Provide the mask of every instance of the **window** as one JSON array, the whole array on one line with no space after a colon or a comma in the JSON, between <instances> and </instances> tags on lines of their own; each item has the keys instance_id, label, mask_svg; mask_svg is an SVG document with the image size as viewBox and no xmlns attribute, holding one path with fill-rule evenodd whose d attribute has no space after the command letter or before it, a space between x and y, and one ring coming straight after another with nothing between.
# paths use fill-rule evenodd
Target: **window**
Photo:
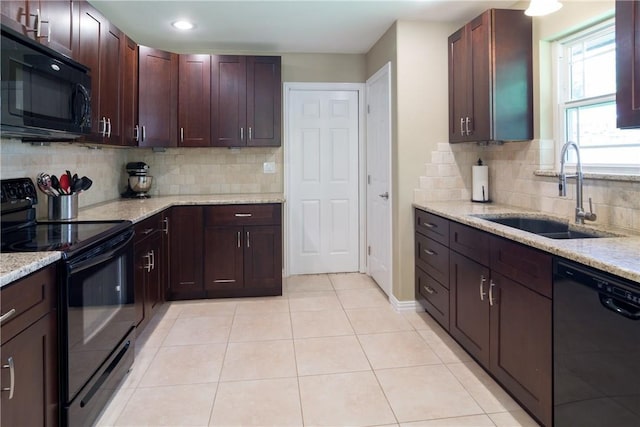
<instances>
[{"instance_id":1,"label":"window","mask_svg":"<svg viewBox=\"0 0 640 427\"><path fill-rule=\"evenodd\" d=\"M616 61L614 20L610 20L582 31L556 43L558 80L557 96L558 106L558 117L556 129L556 138L563 144L567 141L574 141L580 146L581 158L585 170L622 173L640 174L640 129L620 130L616 128ZM575 153L571 149L568 161L575 163Z\"/></svg>"}]
</instances>

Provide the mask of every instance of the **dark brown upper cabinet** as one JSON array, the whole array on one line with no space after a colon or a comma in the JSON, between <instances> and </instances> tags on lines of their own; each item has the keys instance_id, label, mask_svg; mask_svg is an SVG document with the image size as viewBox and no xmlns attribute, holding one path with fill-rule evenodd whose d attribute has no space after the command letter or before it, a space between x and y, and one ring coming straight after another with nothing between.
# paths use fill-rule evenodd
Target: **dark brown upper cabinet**
<instances>
[{"instance_id":1,"label":"dark brown upper cabinet","mask_svg":"<svg viewBox=\"0 0 640 427\"><path fill-rule=\"evenodd\" d=\"M139 93L138 114L139 118L138 125L138 147L177 147L177 113L178 79L178 55L173 53L163 51L139 45Z\"/></svg>"},{"instance_id":2,"label":"dark brown upper cabinet","mask_svg":"<svg viewBox=\"0 0 640 427\"><path fill-rule=\"evenodd\" d=\"M212 116L211 127L212 145L224 147L262 146L281 146L281 58L273 56L212 56L211 89L211 100Z\"/></svg>"},{"instance_id":3,"label":"dark brown upper cabinet","mask_svg":"<svg viewBox=\"0 0 640 427\"><path fill-rule=\"evenodd\" d=\"M77 37L74 43L73 56L77 61L89 67L92 80L91 104L92 112L92 134L87 138L93 142L101 142L109 144L119 145L122 137L121 108L122 85L123 51L125 44L125 35L111 23L87 2L79 2L80 13Z\"/></svg>"},{"instance_id":4,"label":"dark brown upper cabinet","mask_svg":"<svg viewBox=\"0 0 640 427\"><path fill-rule=\"evenodd\" d=\"M78 5L70 0L63 1L33 0L23 0L19 1L1 1L0 12L8 19L3 19L3 24L8 25L13 29L67 56L72 57L72 45L74 25L74 10L77 15Z\"/></svg>"},{"instance_id":5,"label":"dark brown upper cabinet","mask_svg":"<svg viewBox=\"0 0 640 427\"><path fill-rule=\"evenodd\" d=\"M616 96L617 114L617 128L640 128L640 1L617 0L615 16L616 34L616 52L617 92Z\"/></svg>"},{"instance_id":6,"label":"dark brown upper cabinet","mask_svg":"<svg viewBox=\"0 0 640 427\"><path fill-rule=\"evenodd\" d=\"M121 99L122 103L121 109L122 125L122 132L121 145L128 146L135 146L138 144L139 130L137 126L138 120L138 46L134 41L125 36L122 64L123 64L122 75L122 95Z\"/></svg>"},{"instance_id":7,"label":"dark brown upper cabinet","mask_svg":"<svg viewBox=\"0 0 640 427\"><path fill-rule=\"evenodd\" d=\"M206 147L211 145L211 93L210 89L211 75L211 57L207 55L179 55L179 77L178 100L178 120L179 134L178 145L184 147Z\"/></svg>"},{"instance_id":8,"label":"dark brown upper cabinet","mask_svg":"<svg viewBox=\"0 0 640 427\"><path fill-rule=\"evenodd\" d=\"M491 9L474 19L449 37L449 139L450 143L465 142L508 141L529 140L533 138L533 93L532 70L532 20L520 10Z\"/></svg>"}]
</instances>

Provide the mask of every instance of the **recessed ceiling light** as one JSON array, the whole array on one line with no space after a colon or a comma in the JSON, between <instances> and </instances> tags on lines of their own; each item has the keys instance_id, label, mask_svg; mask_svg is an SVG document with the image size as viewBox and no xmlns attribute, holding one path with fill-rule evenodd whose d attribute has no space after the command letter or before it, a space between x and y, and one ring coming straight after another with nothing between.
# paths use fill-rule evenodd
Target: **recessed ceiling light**
<instances>
[{"instance_id":1,"label":"recessed ceiling light","mask_svg":"<svg viewBox=\"0 0 640 427\"><path fill-rule=\"evenodd\" d=\"M188 21L184 20L179 20L172 23L172 26L180 30L189 30L194 28L194 24Z\"/></svg>"}]
</instances>

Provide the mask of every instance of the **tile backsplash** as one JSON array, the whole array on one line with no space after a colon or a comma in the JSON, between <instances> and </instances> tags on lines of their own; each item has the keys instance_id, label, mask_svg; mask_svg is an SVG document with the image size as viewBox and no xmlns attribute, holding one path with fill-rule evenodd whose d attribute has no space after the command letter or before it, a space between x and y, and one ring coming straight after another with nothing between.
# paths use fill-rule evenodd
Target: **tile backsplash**
<instances>
[{"instance_id":1,"label":"tile backsplash","mask_svg":"<svg viewBox=\"0 0 640 427\"><path fill-rule=\"evenodd\" d=\"M86 175L94 181L91 189L79 196L79 206L81 207L119 198L127 184L126 162L142 161L150 165L149 174L154 177L150 195L250 193L260 193L283 192L283 164L281 147L229 149L225 148L172 148L162 152L154 152L149 149L102 147L98 149L91 149L79 144L53 143L48 146L37 146L10 139L2 139L0 143L0 175L2 179L27 176L35 180L36 175L41 172L59 175L68 169L80 176ZM38 218L46 216L47 208L46 198L39 192ZM275 173L263 173L264 162L275 163Z\"/></svg>"},{"instance_id":2,"label":"tile backsplash","mask_svg":"<svg viewBox=\"0 0 640 427\"><path fill-rule=\"evenodd\" d=\"M574 217L575 203L575 179L568 179L567 197L558 197L558 181L557 177L537 176L533 172L542 169L553 169L554 161L553 142L536 140L525 142L513 142L502 145L487 145L438 143L436 150L432 151L430 160L425 166L425 174L420 177L419 188L414 191L414 201L419 202L456 200L471 200L471 166L480 158L489 166L489 177L490 197L493 202L539 211L571 219ZM596 223L640 232L640 181L616 181L585 178L583 188L585 210L588 209L588 198L593 198L593 208L598 217Z\"/></svg>"}]
</instances>

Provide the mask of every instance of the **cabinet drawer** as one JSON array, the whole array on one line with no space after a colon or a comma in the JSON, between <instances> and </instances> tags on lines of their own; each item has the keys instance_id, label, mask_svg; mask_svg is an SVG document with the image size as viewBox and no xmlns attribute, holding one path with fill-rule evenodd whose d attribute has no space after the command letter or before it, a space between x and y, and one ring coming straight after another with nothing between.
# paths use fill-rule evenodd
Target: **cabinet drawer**
<instances>
[{"instance_id":1,"label":"cabinet drawer","mask_svg":"<svg viewBox=\"0 0 640 427\"><path fill-rule=\"evenodd\" d=\"M229 205L209 206L205 208L205 226L218 225L281 225L281 204L246 204L244 205Z\"/></svg>"},{"instance_id":2,"label":"cabinet drawer","mask_svg":"<svg viewBox=\"0 0 640 427\"><path fill-rule=\"evenodd\" d=\"M14 313L6 318L0 326L1 339L2 345L55 308L56 282L56 267L52 266L43 269L2 288L0 295L0 314L4 315L15 309Z\"/></svg>"},{"instance_id":3,"label":"cabinet drawer","mask_svg":"<svg viewBox=\"0 0 640 427\"><path fill-rule=\"evenodd\" d=\"M449 290L444 287L437 281L419 268L415 268L416 274L415 280L416 284L416 296L427 312L443 326L447 330L449 330Z\"/></svg>"},{"instance_id":4,"label":"cabinet drawer","mask_svg":"<svg viewBox=\"0 0 640 427\"><path fill-rule=\"evenodd\" d=\"M450 249L468 257L486 266L489 266L489 244L490 234L486 232L469 227L455 222L451 222L450 227L450 238L449 245Z\"/></svg>"},{"instance_id":5,"label":"cabinet drawer","mask_svg":"<svg viewBox=\"0 0 640 427\"><path fill-rule=\"evenodd\" d=\"M162 216L158 214L151 217L145 219L135 224L134 227L136 238L137 241L152 233L157 230L162 229Z\"/></svg>"},{"instance_id":6,"label":"cabinet drawer","mask_svg":"<svg viewBox=\"0 0 640 427\"><path fill-rule=\"evenodd\" d=\"M550 298L552 297L552 259L551 255L523 245L518 243L492 236L490 242L490 268L516 281L532 290Z\"/></svg>"},{"instance_id":7,"label":"cabinet drawer","mask_svg":"<svg viewBox=\"0 0 640 427\"><path fill-rule=\"evenodd\" d=\"M449 287L449 249L445 246L416 232L415 239L416 251L415 256L417 265L426 272L447 288Z\"/></svg>"},{"instance_id":8,"label":"cabinet drawer","mask_svg":"<svg viewBox=\"0 0 640 427\"><path fill-rule=\"evenodd\" d=\"M449 239L449 220L426 212L416 208L415 210L414 217L415 231L445 245L448 245Z\"/></svg>"}]
</instances>

